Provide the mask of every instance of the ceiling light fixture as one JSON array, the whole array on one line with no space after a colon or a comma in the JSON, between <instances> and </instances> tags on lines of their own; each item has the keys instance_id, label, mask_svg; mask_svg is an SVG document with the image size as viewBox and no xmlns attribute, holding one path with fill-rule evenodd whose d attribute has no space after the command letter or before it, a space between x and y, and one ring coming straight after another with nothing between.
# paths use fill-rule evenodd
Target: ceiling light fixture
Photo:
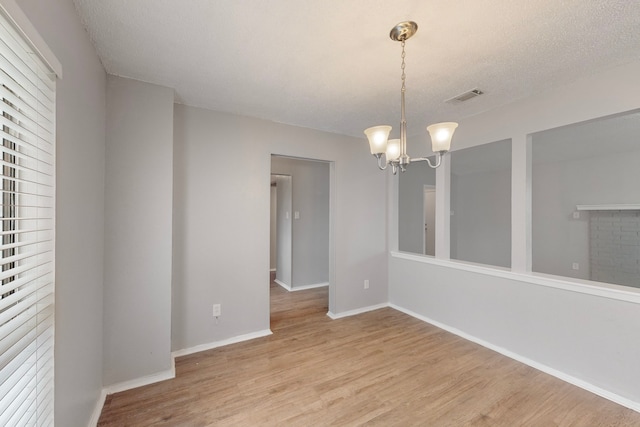
<instances>
[{"instance_id":1,"label":"ceiling light fixture","mask_svg":"<svg viewBox=\"0 0 640 427\"><path fill-rule=\"evenodd\" d=\"M398 169L403 172L410 163L426 161L431 168L436 168L441 165L442 156L450 150L451 139L458 124L453 122L447 122L430 125L427 129L432 141L432 151L436 153L437 159L434 165L427 157L411 158L407 155L406 148L405 92L405 42L416 33L418 27L416 23L411 21L407 21L397 24L390 32L390 39L401 42L402 49L401 78L402 82L401 91L401 112L400 139L387 140L392 127L387 125L376 126L369 128L364 131L369 141L371 152L378 160L378 167L383 171L391 163L393 175L397 173ZM381 159L384 153L386 160Z\"/></svg>"}]
</instances>

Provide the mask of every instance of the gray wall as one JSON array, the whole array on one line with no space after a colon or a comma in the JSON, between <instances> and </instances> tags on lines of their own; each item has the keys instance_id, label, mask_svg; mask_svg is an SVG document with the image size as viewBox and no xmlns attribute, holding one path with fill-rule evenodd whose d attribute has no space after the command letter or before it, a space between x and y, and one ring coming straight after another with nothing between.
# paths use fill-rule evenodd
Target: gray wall
<instances>
[{"instance_id":1,"label":"gray wall","mask_svg":"<svg viewBox=\"0 0 640 427\"><path fill-rule=\"evenodd\" d=\"M339 313L387 301L385 175L379 171L368 152L365 140L352 138L249 118L176 105L174 127L175 156L174 161L174 227L173 350L185 349L269 328L269 227L271 154L334 161L334 189L331 196L331 208L335 214L332 233L335 237L334 252L328 261L335 264L329 305L332 312ZM211 315L212 303L222 303L222 314L217 323ZM226 158L243 161L215 161L223 145ZM370 290L363 290L364 279L371 280Z\"/></svg>"},{"instance_id":2,"label":"gray wall","mask_svg":"<svg viewBox=\"0 0 640 427\"><path fill-rule=\"evenodd\" d=\"M299 220L292 216L292 246L293 254L292 269L293 273L291 284L292 288L329 282L329 195L330 173L329 164L325 162L312 161L273 156L271 166L272 173L286 174L292 176L292 215L296 212L300 213Z\"/></svg>"},{"instance_id":3,"label":"gray wall","mask_svg":"<svg viewBox=\"0 0 640 427\"><path fill-rule=\"evenodd\" d=\"M55 423L59 426L85 426L89 420L102 389L102 314L104 219L104 170L106 99L106 74L77 15L71 0L18 0L17 2L62 64L64 77L57 82L56 220L55 395Z\"/></svg>"},{"instance_id":4,"label":"gray wall","mask_svg":"<svg viewBox=\"0 0 640 427\"><path fill-rule=\"evenodd\" d=\"M510 169L500 171L491 171L462 175L452 175L451 194L451 252L452 259L509 268L511 261L511 208L510 189L511 180Z\"/></svg>"},{"instance_id":5,"label":"gray wall","mask_svg":"<svg viewBox=\"0 0 640 427\"><path fill-rule=\"evenodd\" d=\"M172 227L173 90L124 78L109 76L107 95L107 136L106 159L105 222L104 353L104 384L110 385L139 378L171 369L170 343L171 329L170 319L171 305Z\"/></svg>"},{"instance_id":6,"label":"gray wall","mask_svg":"<svg viewBox=\"0 0 640 427\"><path fill-rule=\"evenodd\" d=\"M511 141L506 140L469 148L451 153L451 213L451 259L509 268L511 264Z\"/></svg>"}]
</instances>

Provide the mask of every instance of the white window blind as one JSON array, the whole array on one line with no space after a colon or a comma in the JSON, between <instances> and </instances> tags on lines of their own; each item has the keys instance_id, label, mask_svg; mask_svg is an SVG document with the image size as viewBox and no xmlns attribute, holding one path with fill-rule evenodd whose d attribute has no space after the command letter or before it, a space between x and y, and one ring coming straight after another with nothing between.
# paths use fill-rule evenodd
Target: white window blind
<instances>
[{"instance_id":1,"label":"white window blind","mask_svg":"<svg viewBox=\"0 0 640 427\"><path fill-rule=\"evenodd\" d=\"M1 269L0 274L0 426L53 426L54 383L53 378L54 304L55 112L55 78L7 17L0 13L0 95L2 112L0 119L2 141L0 145L0 193L1 197L0 216L1 227L0 236Z\"/></svg>"}]
</instances>

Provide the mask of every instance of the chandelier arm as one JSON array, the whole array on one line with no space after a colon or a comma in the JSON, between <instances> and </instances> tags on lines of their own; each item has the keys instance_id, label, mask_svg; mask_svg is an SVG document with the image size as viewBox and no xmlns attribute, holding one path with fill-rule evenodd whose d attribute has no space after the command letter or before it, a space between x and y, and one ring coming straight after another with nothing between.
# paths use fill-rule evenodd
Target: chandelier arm
<instances>
[{"instance_id":1,"label":"chandelier arm","mask_svg":"<svg viewBox=\"0 0 640 427\"><path fill-rule=\"evenodd\" d=\"M387 168L388 164L389 163L385 160L384 162L382 159L382 154L374 154L377 160L379 169L381 170L385 170ZM384 163L384 166L381 165Z\"/></svg>"},{"instance_id":2,"label":"chandelier arm","mask_svg":"<svg viewBox=\"0 0 640 427\"><path fill-rule=\"evenodd\" d=\"M441 164L442 157L442 153L437 151L436 156L436 163L432 164L429 158L425 157L416 158L412 158L411 161L412 163L417 162L426 161L429 166L430 167L434 169L440 166Z\"/></svg>"}]
</instances>

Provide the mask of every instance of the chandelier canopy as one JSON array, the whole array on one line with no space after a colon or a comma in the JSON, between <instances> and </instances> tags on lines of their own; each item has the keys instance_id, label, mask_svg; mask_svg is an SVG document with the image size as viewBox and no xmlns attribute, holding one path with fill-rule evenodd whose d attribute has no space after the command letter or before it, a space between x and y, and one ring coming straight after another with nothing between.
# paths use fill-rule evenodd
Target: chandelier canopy
<instances>
[{"instance_id":1,"label":"chandelier canopy","mask_svg":"<svg viewBox=\"0 0 640 427\"><path fill-rule=\"evenodd\" d=\"M388 139L392 127L387 125L381 125L368 128L364 132L369 141L371 153L377 158L379 168L384 171L390 163L394 176L398 170L404 172L410 163L426 161L430 167L437 168L441 163L442 156L449 151L453 134L458 125L454 122L446 122L434 124L427 127L432 141L432 151L436 154L437 158L434 165L427 157L411 158L407 155L406 146L405 93L406 89L405 82L406 78L405 71L405 42L416 33L418 26L414 21L406 21L398 24L390 30L390 38L401 43L402 48L401 77L401 108L400 139Z\"/></svg>"}]
</instances>

